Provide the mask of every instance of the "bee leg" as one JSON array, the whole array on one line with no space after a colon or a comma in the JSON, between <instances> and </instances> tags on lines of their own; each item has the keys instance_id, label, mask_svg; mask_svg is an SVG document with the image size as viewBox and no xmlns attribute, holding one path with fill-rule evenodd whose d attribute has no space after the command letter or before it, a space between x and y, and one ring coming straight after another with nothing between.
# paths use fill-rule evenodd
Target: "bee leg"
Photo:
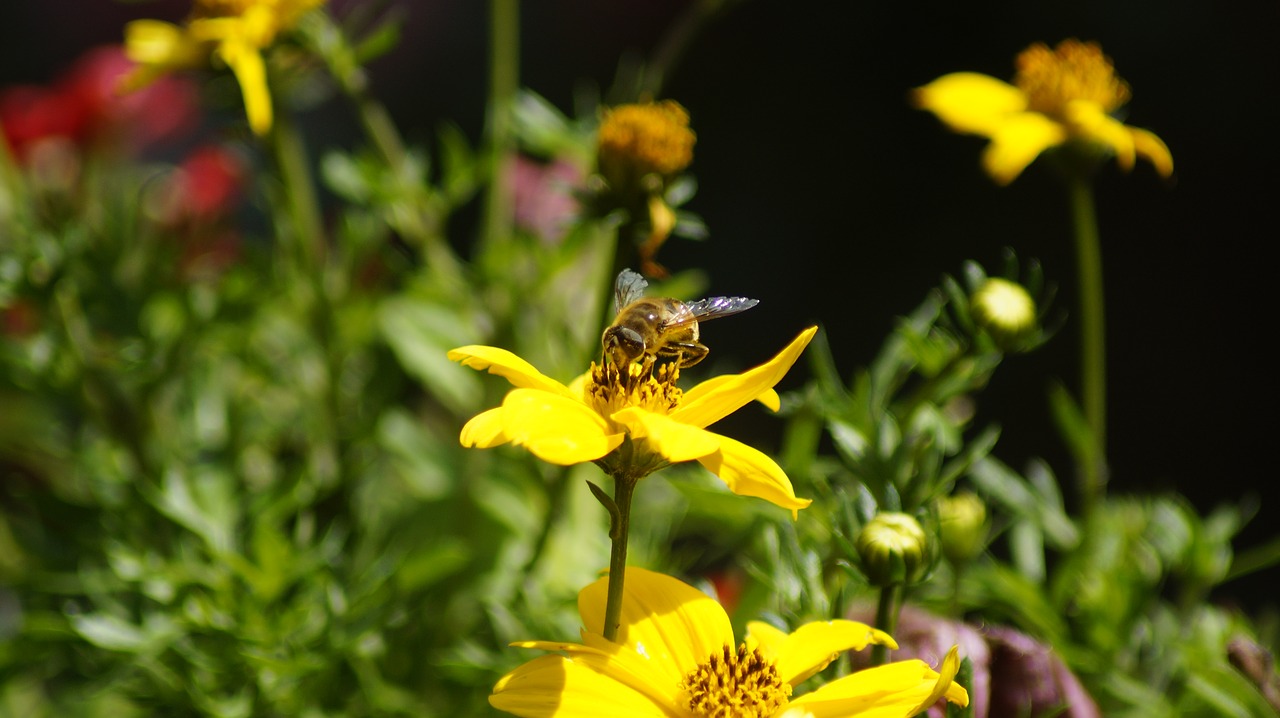
<instances>
[{"instance_id":1,"label":"bee leg","mask_svg":"<svg viewBox=\"0 0 1280 718\"><path fill-rule=\"evenodd\" d=\"M703 360L709 352L709 348L699 342L681 342L673 345L679 348L680 359L679 360L679 367L684 368L689 367L697 364Z\"/></svg>"}]
</instances>

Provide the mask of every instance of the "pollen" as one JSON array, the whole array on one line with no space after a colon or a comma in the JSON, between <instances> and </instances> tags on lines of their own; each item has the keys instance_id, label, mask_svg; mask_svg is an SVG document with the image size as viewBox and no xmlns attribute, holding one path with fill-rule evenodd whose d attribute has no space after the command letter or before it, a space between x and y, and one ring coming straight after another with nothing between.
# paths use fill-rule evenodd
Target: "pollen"
<instances>
[{"instance_id":1,"label":"pollen","mask_svg":"<svg viewBox=\"0 0 1280 718\"><path fill-rule=\"evenodd\" d=\"M630 407L639 407L655 413L668 414L679 405L682 392L676 385L679 374L679 366L674 362L634 362L627 365L624 372L610 360L598 366L593 362L590 369L590 379L586 384L584 397L587 403L601 415L606 417L619 410Z\"/></svg>"},{"instance_id":2,"label":"pollen","mask_svg":"<svg viewBox=\"0 0 1280 718\"><path fill-rule=\"evenodd\" d=\"M780 679L776 666L764 657L758 649L748 649L745 643L739 645L736 652L726 643L721 653L714 653L684 678L681 687L688 699L688 706L694 715L704 718L761 718L772 715L787 703L792 687Z\"/></svg>"},{"instance_id":3,"label":"pollen","mask_svg":"<svg viewBox=\"0 0 1280 718\"><path fill-rule=\"evenodd\" d=\"M619 105L605 112L598 134L598 155L601 171L607 177L629 169L634 176L656 174L668 177L686 168L691 162L695 135L689 128L689 116L686 110L676 102L670 100L657 103Z\"/></svg>"},{"instance_id":4,"label":"pollen","mask_svg":"<svg viewBox=\"0 0 1280 718\"><path fill-rule=\"evenodd\" d=\"M1013 83L1028 96L1028 109L1054 117L1062 117L1071 101L1082 100L1097 103L1109 114L1123 105L1130 99L1129 85L1117 76L1110 58L1106 57L1097 43L1068 39L1060 42L1054 50L1042 43L1033 44L1017 56L1016 62L1017 72Z\"/></svg>"}]
</instances>

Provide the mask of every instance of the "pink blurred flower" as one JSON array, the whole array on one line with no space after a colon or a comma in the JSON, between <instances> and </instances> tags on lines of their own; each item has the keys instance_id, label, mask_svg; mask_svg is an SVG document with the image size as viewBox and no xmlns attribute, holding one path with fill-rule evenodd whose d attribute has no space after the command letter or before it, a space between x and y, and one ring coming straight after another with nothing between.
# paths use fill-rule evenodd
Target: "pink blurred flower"
<instances>
[{"instance_id":1,"label":"pink blurred flower","mask_svg":"<svg viewBox=\"0 0 1280 718\"><path fill-rule=\"evenodd\" d=\"M554 244L562 239L572 221L580 213L580 203L573 192L582 186L585 174L581 168L565 160L557 160L544 164L523 156L518 155L513 163L510 176L514 186L514 209L516 226L533 233L547 244Z\"/></svg>"}]
</instances>

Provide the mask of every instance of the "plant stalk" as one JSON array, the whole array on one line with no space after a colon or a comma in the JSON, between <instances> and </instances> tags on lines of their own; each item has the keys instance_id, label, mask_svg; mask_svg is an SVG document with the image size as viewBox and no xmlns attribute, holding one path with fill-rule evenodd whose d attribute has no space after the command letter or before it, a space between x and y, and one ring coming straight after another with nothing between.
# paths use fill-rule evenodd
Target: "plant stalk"
<instances>
[{"instance_id":1,"label":"plant stalk","mask_svg":"<svg viewBox=\"0 0 1280 718\"><path fill-rule=\"evenodd\" d=\"M604 624L604 637L610 641L616 641L620 623L630 523L630 516L633 494L639 480L625 475L614 476L615 484L614 502L616 509L610 531L611 546L610 570L608 579L607 596Z\"/></svg>"},{"instance_id":2,"label":"plant stalk","mask_svg":"<svg viewBox=\"0 0 1280 718\"><path fill-rule=\"evenodd\" d=\"M891 635L895 632L900 607L899 600L901 593L901 585L893 584L882 588L878 602L875 623L875 627ZM887 662L889 647L877 644L872 647L871 662L873 666L883 665Z\"/></svg>"},{"instance_id":3,"label":"plant stalk","mask_svg":"<svg viewBox=\"0 0 1280 718\"><path fill-rule=\"evenodd\" d=\"M1088 178L1079 172L1068 179L1078 264L1080 328L1081 332L1080 353L1082 405L1086 422L1092 435L1092 454L1084 459L1080 472L1082 507L1087 511L1105 494L1106 438L1106 377L1104 300L1101 249L1092 186Z\"/></svg>"},{"instance_id":4,"label":"plant stalk","mask_svg":"<svg viewBox=\"0 0 1280 718\"><path fill-rule=\"evenodd\" d=\"M514 161L514 140L512 126L511 107L518 89L519 67L519 0L490 0L490 61L488 123L488 166L490 177L484 213L483 242L490 248L509 242L514 226L514 188L510 180L510 166Z\"/></svg>"}]
</instances>

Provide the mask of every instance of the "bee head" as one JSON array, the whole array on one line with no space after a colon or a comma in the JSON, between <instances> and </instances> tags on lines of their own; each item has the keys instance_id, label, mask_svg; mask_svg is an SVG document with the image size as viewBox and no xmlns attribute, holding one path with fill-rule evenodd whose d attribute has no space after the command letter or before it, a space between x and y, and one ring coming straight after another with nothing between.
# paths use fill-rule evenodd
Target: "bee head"
<instances>
[{"instance_id":1,"label":"bee head","mask_svg":"<svg viewBox=\"0 0 1280 718\"><path fill-rule=\"evenodd\" d=\"M645 353L646 345L644 338L636 331L624 326L610 326L604 333L602 341L605 354L617 367L622 368L639 358Z\"/></svg>"}]
</instances>

